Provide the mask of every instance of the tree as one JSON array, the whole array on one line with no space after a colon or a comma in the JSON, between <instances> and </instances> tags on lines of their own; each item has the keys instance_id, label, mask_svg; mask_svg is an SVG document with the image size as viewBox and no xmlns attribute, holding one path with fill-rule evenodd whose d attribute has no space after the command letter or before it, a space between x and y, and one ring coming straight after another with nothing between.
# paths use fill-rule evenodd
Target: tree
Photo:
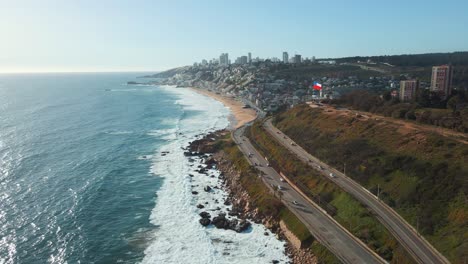
<instances>
[{"instance_id":1,"label":"tree","mask_svg":"<svg viewBox=\"0 0 468 264\"><path fill-rule=\"evenodd\" d=\"M456 96L454 96L450 98L447 102L447 109L452 109L453 112L455 112L457 108L457 106L461 100L460 99L458 95Z\"/></svg>"}]
</instances>

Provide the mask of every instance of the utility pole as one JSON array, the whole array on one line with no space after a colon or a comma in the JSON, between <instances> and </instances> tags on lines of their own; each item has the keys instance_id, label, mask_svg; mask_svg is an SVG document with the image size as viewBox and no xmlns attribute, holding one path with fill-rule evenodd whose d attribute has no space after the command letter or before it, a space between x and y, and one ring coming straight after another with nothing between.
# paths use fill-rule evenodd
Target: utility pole
<instances>
[{"instance_id":1,"label":"utility pole","mask_svg":"<svg viewBox=\"0 0 468 264\"><path fill-rule=\"evenodd\" d=\"M380 187L378 183L378 185L377 188L378 186L377 193L377 199L380 200L379 196L380 194Z\"/></svg>"},{"instance_id":2,"label":"utility pole","mask_svg":"<svg viewBox=\"0 0 468 264\"><path fill-rule=\"evenodd\" d=\"M417 235L419 235L419 216L417 216L417 221L416 219L417 223L416 221L416 227Z\"/></svg>"}]
</instances>

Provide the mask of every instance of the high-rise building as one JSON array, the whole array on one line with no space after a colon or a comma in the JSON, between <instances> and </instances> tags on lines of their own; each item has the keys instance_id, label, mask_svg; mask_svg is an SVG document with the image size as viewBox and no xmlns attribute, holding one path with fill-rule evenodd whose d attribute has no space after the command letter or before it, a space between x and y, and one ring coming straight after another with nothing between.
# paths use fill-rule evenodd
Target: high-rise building
<instances>
[{"instance_id":1,"label":"high-rise building","mask_svg":"<svg viewBox=\"0 0 468 264\"><path fill-rule=\"evenodd\" d=\"M248 62L248 57L246 56L241 56L240 59L241 64L247 64Z\"/></svg>"},{"instance_id":2,"label":"high-rise building","mask_svg":"<svg viewBox=\"0 0 468 264\"><path fill-rule=\"evenodd\" d=\"M252 58L251 55L252 55L250 51L248 54L248 63L250 64L252 62Z\"/></svg>"},{"instance_id":3,"label":"high-rise building","mask_svg":"<svg viewBox=\"0 0 468 264\"><path fill-rule=\"evenodd\" d=\"M222 53L220 56L219 61L220 65L228 65L229 63L228 53Z\"/></svg>"},{"instance_id":4,"label":"high-rise building","mask_svg":"<svg viewBox=\"0 0 468 264\"><path fill-rule=\"evenodd\" d=\"M431 83L430 90L436 93L440 96L440 98L444 100L448 98L448 96L450 96L452 91L452 87L453 67L449 65L444 65L440 66L433 66L432 71Z\"/></svg>"},{"instance_id":5,"label":"high-rise building","mask_svg":"<svg viewBox=\"0 0 468 264\"><path fill-rule=\"evenodd\" d=\"M289 57L287 52L283 52L283 63L288 63L289 61Z\"/></svg>"},{"instance_id":6,"label":"high-rise building","mask_svg":"<svg viewBox=\"0 0 468 264\"><path fill-rule=\"evenodd\" d=\"M297 54L294 56L294 63L298 64L301 63L301 55Z\"/></svg>"},{"instance_id":7,"label":"high-rise building","mask_svg":"<svg viewBox=\"0 0 468 264\"><path fill-rule=\"evenodd\" d=\"M235 64L247 64L248 62L248 57L246 56L240 56L242 57L237 57L236 61L235 59Z\"/></svg>"},{"instance_id":8,"label":"high-rise building","mask_svg":"<svg viewBox=\"0 0 468 264\"><path fill-rule=\"evenodd\" d=\"M400 82L400 89L399 96L401 101L405 102L409 101L414 100L419 89L419 81L417 80L405 80Z\"/></svg>"}]
</instances>

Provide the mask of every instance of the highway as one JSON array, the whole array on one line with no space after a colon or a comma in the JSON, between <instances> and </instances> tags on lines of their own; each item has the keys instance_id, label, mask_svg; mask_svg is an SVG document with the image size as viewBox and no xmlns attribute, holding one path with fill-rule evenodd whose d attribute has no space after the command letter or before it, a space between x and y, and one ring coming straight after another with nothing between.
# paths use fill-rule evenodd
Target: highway
<instances>
[{"instance_id":1,"label":"highway","mask_svg":"<svg viewBox=\"0 0 468 264\"><path fill-rule=\"evenodd\" d=\"M386 227L414 258L419 263L429 264L444 263L450 262L441 254L409 224L391 208L366 189L339 171L328 165L311 155L279 130L271 124L271 119L267 119L264 123L264 127L276 140L293 153L300 159L315 169L322 172L325 176L366 206L376 214L379 221ZM329 176L332 172L333 177ZM318 168L320 165L323 169Z\"/></svg>"},{"instance_id":2,"label":"highway","mask_svg":"<svg viewBox=\"0 0 468 264\"><path fill-rule=\"evenodd\" d=\"M273 191L278 190L278 186L281 186L281 200L306 226L314 237L334 254L344 263L387 263L383 259L350 233L338 223L322 209L312 201L300 193L285 181L281 181L281 177L278 172L268 165L267 161L253 146L247 137L243 137L245 127L241 127L233 132L232 137L247 158L249 163L265 174L258 176L263 178L263 182Z\"/></svg>"}]
</instances>

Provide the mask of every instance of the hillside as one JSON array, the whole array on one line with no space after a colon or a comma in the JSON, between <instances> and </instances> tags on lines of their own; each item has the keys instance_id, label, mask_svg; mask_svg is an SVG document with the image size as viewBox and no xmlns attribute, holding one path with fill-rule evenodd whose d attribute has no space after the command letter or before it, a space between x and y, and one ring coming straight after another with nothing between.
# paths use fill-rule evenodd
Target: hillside
<instances>
[{"instance_id":1,"label":"hillside","mask_svg":"<svg viewBox=\"0 0 468 264\"><path fill-rule=\"evenodd\" d=\"M463 263L468 251L468 207L465 196L468 192L468 147L465 143L428 131L422 131L415 129L408 129L404 126L383 120L370 118L363 118L351 115L336 114L320 108L311 108L307 105L300 105L275 117L275 122L277 127L287 134L309 152L337 168L346 167L346 174L375 193L380 189L380 196L386 203L395 208L407 221L415 226L431 243L454 263Z\"/></svg>"},{"instance_id":2,"label":"hillside","mask_svg":"<svg viewBox=\"0 0 468 264\"><path fill-rule=\"evenodd\" d=\"M369 56L359 56L334 59L338 63L354 63L359 61L364 62L369 60L378 65L378 67L384 67L394 74L399 74L408 73L422 80L429 81L432 66L436 65L451 64L455 66L454 69L453 85L461 89L468 89L468 52L452 52L450 53L438 53L416 54L391 55ZM386 67L383 63L392 65L394 67Z\"/></svg>"}]
</instances>

